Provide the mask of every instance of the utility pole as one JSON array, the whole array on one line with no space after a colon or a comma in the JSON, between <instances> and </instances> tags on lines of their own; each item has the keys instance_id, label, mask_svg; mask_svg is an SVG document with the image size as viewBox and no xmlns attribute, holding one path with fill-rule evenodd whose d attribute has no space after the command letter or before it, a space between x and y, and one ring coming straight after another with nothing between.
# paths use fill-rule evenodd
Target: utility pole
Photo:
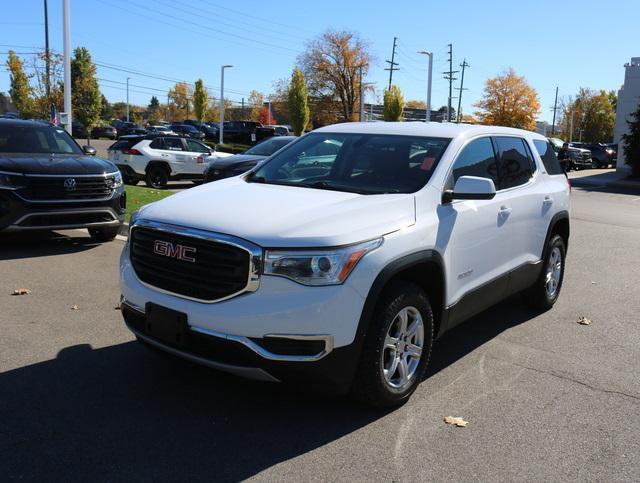
<instances>
[{"instance_id":1,"label":"utility pole","mask_svg":"<svg viewBox=\"0 0 640 483\"><path fill-rule=\"evenodd\" d=\"M271 125L271 99L269 95L268 100L268 125Z\"/></svg>"},{"instance_id":2,"label":"utility pole","mask_svg":"<svg viewBox=\"0 0 640 483\"><path fill-rule=\"evenodd\" d=\"M466 61L466 59L464 59L462 64L460 64L461 68L462 68L461 77L461 81L459 91L458 102L457 119L457 123L460 123L462 119L461 112L461 107L462 91L467 89L463 88L464 78L465 68L470 66Z\"/></svg>"},{"instance_id":3,"label":"utility pole","mask_svg":"<svg viewBox=\"0 0 640 483\"><path fill-rule=\"evenodd\" d=\"M394 71L399 70L400 69L394 66L400 65L394 61L397 41L397 37L394 37L392 55L391 60L386 60L386 62L390 64L390 68L384 68L390 72L389 77L389 83L388 87L389 91L391 89L392 81L392 76Z\"/></svg>"},{"instance_id":4,"label":"utility pole","mask_svg":"<svg viewBox=\"0 0 640 483\"><path fill-rule=\"evenodd\" d=\"M221 90L220 103L220 114L219 135L219 144L223 144L224 118L224 69L234 67L231 65L221 65L221 87L220 92Z\"/></svg>"},{"instance_id":5,"label":"utility pole","mask_svg":"<svg viewBox=\"0 0 640 483\"><path fill-rule=\"evenodd\" d=\"M241 102L241 110L242 118L244 121L245 117L245 101L244 97L242 97Z\"/></svg>"},{"instance_id":6,"label":"utility pole","mask_svg":"<svg viewBox=\"0 0 640 483\"><path fill-rule=\"evenodd\" d=\"M168 91L167 96L166 113L166 119L168 122L169 118L169 112L170 96Z\"/></svg>"},{"instance_id":7,"label":"utility pole","mask_svg":"<svg viewBox=\"0 0 640 483\"><path fill-rule=\"evenodd\" d=\"M130 120L130 114L129 95L129 83L130 77L127 77L126 80L126 121L129 122Z\"/></svg>"},{"instance_id":8,"label":"utility pole","mask_svg":"<svg viewBox=\"0 0 640 483\"><path fill-rule=\"evenodd\" d=\"M446 118L447 116L447 122L451 121L452 96L453 82L458 79L453 75L460 71L453 71L452 44L448 44L449 51L448 52L449 71L443 73L445 79L449 81L449 93L448 100Z\"/></svg>"},{"instance_id":9,"label":"utility pole","mask_svg":"<svg viewBox=\"0 0 640 483\"><path fill-rule=\"evenodd\" d=\"M558 91L558 86L556 86L555 98L553 110L553 117L551 134L554 135L555 133L556 112L557 111Z\"/></svg>"},{"instance_id":10,"label":"utility pole","mask_svg":"<svg viewBox=\"0 0 640 483\"><path fill-rule=\"evenodd\" d=\"M44 0L44 16L45 38L45 88L47 100L50 104L50 57L49 44L48 21L48 1Z\"/></svg>"},{"instance_id":11,"label":"utility pole","mask_svg":"<svg viewBox=\"0 0 640 483\"><path fill-rule=\"evenodd\" d=\"M70 29L70 9L69 0L63 0L63 47L64 69L64 107L66 114L66 123L65 128L70 135L72 132L72 106L71 71L70 58L71 52Z\"/></svg>"},{"instance_id":12,"label":"utility pole","mask_svg":"<svg viewBox=\"0 0 640 483\"><path fill-rule=\"evenodd\" d=\"M431 117L431 96L432 80L433 58L433 53L429 51L423 50L425 51L418 51L417 54L423 54L428 56L428 73L427 94L427 98L425 114L425 121L430 123Z\"/></svg>"}]
</instances>

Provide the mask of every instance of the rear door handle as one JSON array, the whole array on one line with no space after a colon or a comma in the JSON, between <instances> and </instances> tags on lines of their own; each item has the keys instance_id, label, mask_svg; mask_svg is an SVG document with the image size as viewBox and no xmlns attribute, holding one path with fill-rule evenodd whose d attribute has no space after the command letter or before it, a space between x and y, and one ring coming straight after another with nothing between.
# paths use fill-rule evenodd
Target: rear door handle
<instances>
[{"instance_id":1,"label":"rear door handle","mask_svg":"<svg viewBox=\"0 0 640 483\"><path fill-rule=\"evenodd\" d=\"M543 204L547 206L551 206L553 203L553 199L549 196L545 196L543 203Z\"/></svg>"},{"instance_id":2,"label":"rear door handle","mask_svg":"<svg viewBox=\"0 0 640 483\"><path fill-rule=\"evenodd\" d=\"M504 216L508 216L512 211L512 209L506 206L501 206L499 211L499 215Z\"/></svg>"}]
</instances>

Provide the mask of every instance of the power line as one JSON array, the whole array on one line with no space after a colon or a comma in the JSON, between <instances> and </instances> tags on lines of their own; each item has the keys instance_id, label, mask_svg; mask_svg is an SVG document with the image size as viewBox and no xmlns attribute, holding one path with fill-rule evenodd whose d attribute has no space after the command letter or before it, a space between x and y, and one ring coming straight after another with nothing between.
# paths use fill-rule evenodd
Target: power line
<instances>
[{"instance_id":1,"label":"power line","mask_svg":"<svg viewBox=\"0 0 640 483\"><path fill-rule=\"evenodd\" d=\"M399 68L394 67L399 64L394 61L395 57L397 42L397 37L394 37L392 54L391 59L392 60L386 60L385 62L389 63L389 67L384 69L389 71L389 85L388 89L391 90L393 72L399 70Z\"/></svg>"}]
</instances>

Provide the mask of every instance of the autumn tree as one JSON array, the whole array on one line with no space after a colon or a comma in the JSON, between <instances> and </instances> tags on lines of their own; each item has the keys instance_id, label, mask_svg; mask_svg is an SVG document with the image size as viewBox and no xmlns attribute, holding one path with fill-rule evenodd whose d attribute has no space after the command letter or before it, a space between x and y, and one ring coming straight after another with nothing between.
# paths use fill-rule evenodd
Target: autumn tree
<instances>
[{"instance_id":1,"label":"autumn tree","mask_svg":"<svg viewBox=\"0 0 640 483\"><path fill-rule=\"evenodd\" d=\"M300 136L304 131L309 121L309 117L308 94L304 76L300 69L295 68L292 74L291 82L289 87L288 98L288 103L291 125L296 136Z\"/></svg>"},{"instance_id":2,"label":"autumn tree","mask_svg":"<svg viewBox=\"0 0 640 483\"><path fill-rule=\"evenodd\" d=\"M610 94L603 90L597 92L588 88L580 88L576 97L564 101L562 107L562 117L561 124L568 139L581 139L587 142L610 142L613 137L613 131L615 124L615 110ZM570 132L573 126L573 133Z\"/></svg>"},{"instance_id":3,"label":"autumn tree","mask_svg":"<svg viewBox=\"0 0 640 483\"><path fill-rule=\"evenodd\" d=\"M264 95L260 92L256 90L252 90L249 95L248 102L250 111L248 120L258 121L260 117L260 113L263 107L264 101Z\"/></svg>"},{"instance_id":4,"label":"autumn tree","mask_svg":"<svg viewBox=\"0 0 640 483\"><path fill-rule=\"evenodd\" d=\"M631 166L632 170L632 176L636 177L640 177L640 105L639 105L635 112L631 114L631 120L627 121L628 127L628 132L622 135L623 148L625 163Z\"/></svg>"},{"instance_id":5,"label":"autumn tree","mask_svg":"<svg viewBox=\"0 0 640 483\"><path fill-rule=\"evenodd\" d=\"M305 51L298 57L298 63L307 81L310 97L327 100L338 105L335 110L339 113L339 118L344 121L352 121L357 119L361 78L360 73L364 76L368 73L370 63L372 59L369 44L350 31L338 31L328 30L317 38L308 43Z\"/></svg>"},{"instance_id":6,"label":"autumn tree","mask_svg":"<svg viewBox=\"0 0 640 483\"><path fill-rule=\"evenodd\" d=\"M191 96L191 91L188 84L185 82L180 82L175 84L173 88L169 90L168 96L169 104L169 116L171 120L183 120L188 116L189 104Z\"/></svg>"},{"instance_id":7,"label":"autumn tree","mask_svg":"<svg viewBox=\"0 0 640 483\"><path fill-rule=\"evenodd\" d=\"M47 58L45 52L38 52L33 57L25 62L26 70L32 72L30 79L30 84L32 89L33 105L33 109L32 116L38 118L49 119L51 111L51 105L54 105L58 111L62 111L64 107L63 76L63 55L49 52L50 67L49 80L50 89L47 96L47 80L45 64Z\"/></svg>"},{"instance_id":8,"label":"autumn tree","mask_svg":"<svg viewBox=\"0 0 640 483\"><path fill-rule=\"evenodd\" d=\"M530 130L534 131L536 127L536 118L540 110L540 102L536 91L526 82L525 78L517 75L512 68L504 73L486 81L483 97L475 106L481 109L475 114L482 124L506 126Z\"/></svg>"},{"instance_id":9,"label":"autumn tree","mask_svg":"<svg viewBox=\"0 0 640 483\"><path fill-rule=\"evenodd\" d=\"M404 100L400 88L393 84L390 89L384 91L383 104L383 117L384 121L401 121L403 116L404 106Z\"/></svg>"},{"instance_id":10,"label":"autumn tree","mask_svg":"<svg viewBox=\"0 0 640 483\"><path fill-rule=\"evenodd\" d=\"M264 106L263 106L260 112L259 117L259 122L263 124L264 125L270 125L277 124L277 121L272 112L269 111L268 107Z\"/></svg>"},{"instance_id":11,"label":"autumn tree","mask_svg":"<svg viewBox=\"0 0 640 483\"><path fill-rule=\"evenodd\" d=\"M87 49L83 47L79 47L74 50L74 57L71 61L71 73L72 95L73 115L85 128L89 140L91 129L99 122L102 106L102 96L99 89L96 77L96 68Z\"/></svg>"},{"instance_id":12,"label":"autumn tree","mask_svg":"<svg viewBox=\"0 0 640 483\"><path fill-rule=\"evenodd\" d=\"M31 115L33 106L32 97L32 89L29 84L29 79L24 70L24 66L22 60L16 55L14 51L10 50L6 64L10 74L10 85L9 94L12 102L21 117L28 117Z\"/></svg>"},{"instance_id":13,"label":"autumn tree","mask_svg":"<svg viewBox=\"0 0 640 483\"><path fill-rule=\"evenodd\" d=\"M208 103L208 94L203 82L202 79L198 79L195 83L195 88L193 96L193 105L194 111L196 118L199 122L202 122L204 118Z\"/></svg>"},{"instance_id":14,"label":"autumn tree","mask_svg":"<svg viewBox=\"0 0 640 483\"><path fill-rule=\"evenodd\" d=\"M405 104L405 108L408 109L426 109L426 103L425 101L417 100L407 100Z\"/></svg>"}]
</instances>

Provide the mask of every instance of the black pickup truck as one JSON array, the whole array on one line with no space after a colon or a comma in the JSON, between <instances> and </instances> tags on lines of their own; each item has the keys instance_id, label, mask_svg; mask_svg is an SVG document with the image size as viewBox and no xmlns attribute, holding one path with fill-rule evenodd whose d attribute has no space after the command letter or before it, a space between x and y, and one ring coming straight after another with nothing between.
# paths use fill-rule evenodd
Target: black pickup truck
<instances>
[{"instance_id":1,"label":"black pickup truck","mask_svg":"<svg viewBox=\"0 0 640 483\"><path fill-rule=\"evenodd\" d=\"M254 121L229 121L224 123L224 127L223 134L225 142L233 142L252 145L265 139L276 135L275 128L273 127L264 127L261 123Z\"/></svg>"}]
</instances>

